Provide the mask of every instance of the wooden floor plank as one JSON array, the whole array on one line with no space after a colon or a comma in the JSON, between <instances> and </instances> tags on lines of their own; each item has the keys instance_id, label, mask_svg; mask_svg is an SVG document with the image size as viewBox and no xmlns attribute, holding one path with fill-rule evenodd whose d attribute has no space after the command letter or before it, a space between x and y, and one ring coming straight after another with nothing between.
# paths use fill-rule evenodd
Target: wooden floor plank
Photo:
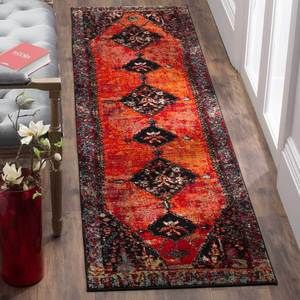
<instances>
[{"instance_id":1,"label":"wooden floor plank","mask_svg":"<svg viewBox=\"0 0 300 300\"><path fill-rule=\"evenodd\" d=\"M64 232L60 239L51 239L49 193L45 193L44 210L44 244L46 269L44 281L33 287L25 289L14 289L0 281L0 300L12 299L23 300L38 300L42 299L53 300L120 300L142 299L157 300L175 300L179 299L192 300L200 299L207 300L260 300L283 300L288 299L295 300L300 299L300 254L276 189L275 175L276 171L271 156L259 125L253 108L238 73L234 70L229 61L206 1L202 0L166 0L162 1L150 0L145 1L131 0L58 0L55 4L59 34L59 54L61 63L62 85L62 101L64 121L64 135L63 188L64 210ZM73 71L72 66L70 7L83 6L155 6L188 5L196 28L212 79L223 113L257 217L264 237L269 254L279 281L279 286L267 286L165 290L132 291L87 293L86 289L78 181L78 170L76 148Z\"/></svg>"}]
</instances>

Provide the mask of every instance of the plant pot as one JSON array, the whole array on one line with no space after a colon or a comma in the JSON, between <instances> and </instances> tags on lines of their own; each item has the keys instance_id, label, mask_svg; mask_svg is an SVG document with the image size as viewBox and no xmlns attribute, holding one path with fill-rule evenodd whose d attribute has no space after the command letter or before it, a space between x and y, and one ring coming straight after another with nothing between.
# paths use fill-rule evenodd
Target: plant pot
<instances>
[{"instance_id":1,"label":"plant pot","mask_svg":"<svg viewBox=\"0 0 300 300\"><path fill-rule=\"evenodd\" d=\"M40 191L38 187L25 191L0 191L0 249L2 257L2 265L1 274L4 281L13 286L27 286L32 285L38 282L42 279L43 275L42 236L41 196L39 196L33 199L33 194Z\"/></svg>"}]
</instances>

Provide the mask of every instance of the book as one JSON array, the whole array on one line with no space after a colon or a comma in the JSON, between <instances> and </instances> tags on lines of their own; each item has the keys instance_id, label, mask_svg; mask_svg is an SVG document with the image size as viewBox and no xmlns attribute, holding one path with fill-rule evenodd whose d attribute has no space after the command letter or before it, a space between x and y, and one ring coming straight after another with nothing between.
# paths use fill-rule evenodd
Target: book
<instances>
[{"instance_id":1,"label":"book","mask_svg":"<svg viewBox=\"0 0 300 300\"><path fill-rule=\"evenodd\" d=\"M50 57L48 49L43 48L27 43L22 43L0 54L0 65L4 66L15 71L23 72L27 76L44 66L50 63Z\"/></svg>"}]
</instances>

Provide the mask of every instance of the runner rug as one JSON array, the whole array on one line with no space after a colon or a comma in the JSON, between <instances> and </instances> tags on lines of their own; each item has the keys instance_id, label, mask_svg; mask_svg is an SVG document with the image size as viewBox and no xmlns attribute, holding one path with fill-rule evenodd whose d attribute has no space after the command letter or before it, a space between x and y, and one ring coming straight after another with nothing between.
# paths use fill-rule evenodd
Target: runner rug
<instances>
[{"instance_id":1,"label":"runner rug","mask_svg":"<svg viewBox=\"0 0 300 300\"><path fill-rule=\"evenodd\" d=\"M104 290L272 284L276 281L266 250L215 94L207 68L191 18L186 8L126 8L76 8L72 9L73 29L73 49L78 150L80 173L80 184L87 281L88 291Z\"/></svg>"}]
</instances>

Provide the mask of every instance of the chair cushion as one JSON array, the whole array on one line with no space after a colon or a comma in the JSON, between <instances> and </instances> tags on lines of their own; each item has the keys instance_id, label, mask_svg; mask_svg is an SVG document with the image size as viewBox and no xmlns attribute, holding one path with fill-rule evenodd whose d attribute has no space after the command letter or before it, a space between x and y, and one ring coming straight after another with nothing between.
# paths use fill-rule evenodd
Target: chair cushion
<instances>
[{"instance_id":1,"label":"chair cushion","mask_svg":"<svg viewBox=\"0 0 300 300\"><path fill-rule=\"evenodd\" d=\"M20 84L20 85L29 83L30 81L30 79L23 73L18 71L8 70L10 71L1 70L0 75L0 84L7 85L13 85Z\"/></svg>"},{"instance_id":2,"label":"chair cushion","mask_svg":"<svg viewBox=\"0 0 300 300\"><path fill-rule=\"evenodd\" d=\"M51 63L38 70L30 75L31 78L37 78L58 77L58 68L56 48L56 43L55 18L51 7L42 1L34 0L0 0L0 53L9 49L23 42L25 42L49 49L51 59ZM0 147L12 147L18 144L18 140L9 120L8 115L16 116L18 109L15 99L17 95L24 91L27 96L36 99L36 101L21 111L24 114L28 115L38 110L35 120L42 120L46 123L50 123L50 106L48 92L30 89L20 90L4 90L0 88ZM0 78L7 75L8 70L5 66L0 66ZM27 117L22 119L22 123L27 123L33 118Z\"/></svg>"}]
</instances>

